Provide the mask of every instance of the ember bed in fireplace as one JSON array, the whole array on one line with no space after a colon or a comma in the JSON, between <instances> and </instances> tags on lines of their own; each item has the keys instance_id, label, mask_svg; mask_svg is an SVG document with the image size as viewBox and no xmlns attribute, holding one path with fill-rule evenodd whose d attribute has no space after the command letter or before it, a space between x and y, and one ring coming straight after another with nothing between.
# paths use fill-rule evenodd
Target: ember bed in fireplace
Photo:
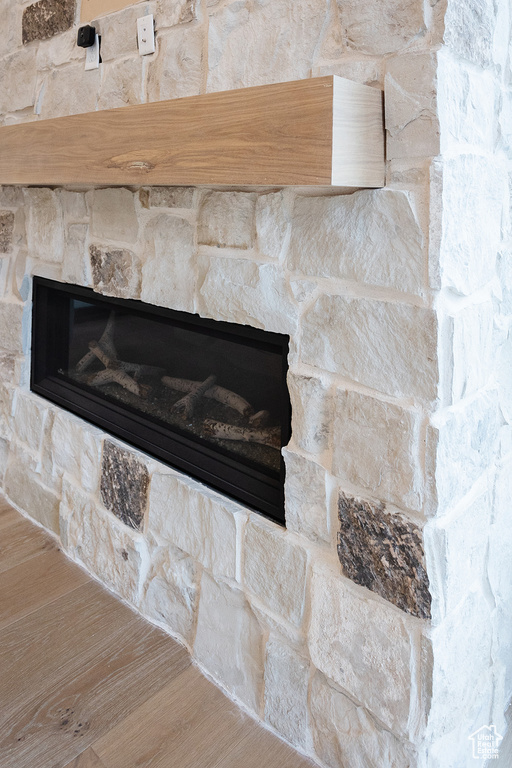
<instances>
[{"instance_id":1,"label":"ember bed in fireplace","mask_svg":"<svg viewBox=\"0 0 512 768\"><path fill-rule=\"evenodd\" d=\"M122 439L278 521L284 522L284 467L280 449L290 438L290 403L286 384L288 337L230 323L218 322L136 301L101 296L90 289L57 283L48 279L34 278L31 389Z\"/></svg>"}]
</instances>

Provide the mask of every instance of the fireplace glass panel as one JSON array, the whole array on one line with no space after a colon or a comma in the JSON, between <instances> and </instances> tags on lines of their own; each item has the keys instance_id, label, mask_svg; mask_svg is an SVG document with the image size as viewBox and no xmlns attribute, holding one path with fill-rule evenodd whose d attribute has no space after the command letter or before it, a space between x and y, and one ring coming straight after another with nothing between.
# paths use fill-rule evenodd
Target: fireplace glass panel
<instances>
[{"instance_id":1,"label":"fireplace glass panel","mask_svg":"<svg viewBox=\"0 0 512 768\"><path fill-rule=\"evenodd\" d=\"M132 301L105 298L85 289L36 278L34 288L34 316L32 388L154 455L250 505L277 520L283 521L283 465L280 448L290 439L290 407L286 384L287 337L240 326L217 322Z\"/></svg>"}]
</instances>

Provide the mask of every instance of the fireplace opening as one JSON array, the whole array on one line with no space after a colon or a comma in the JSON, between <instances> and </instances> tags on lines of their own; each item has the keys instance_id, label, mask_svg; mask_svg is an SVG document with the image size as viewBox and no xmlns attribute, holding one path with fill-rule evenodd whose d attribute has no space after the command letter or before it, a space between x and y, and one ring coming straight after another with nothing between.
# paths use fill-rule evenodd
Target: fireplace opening
<instances>
[{"instance_id":1,"label":"fireplace opening","mask_svg":"<svg viewBox=\"0 0 512 768\"><path fill-rule=\"evenodd\" d=\"M194 315L129 300L101 296L90 289L62 284L44 278L34 278L33 303L31 390L174 467L284 524L284 465L280 448L290 440L291 410L286 381L289 337L249 327L204 319Z\"/></svg>"}]
</instances>

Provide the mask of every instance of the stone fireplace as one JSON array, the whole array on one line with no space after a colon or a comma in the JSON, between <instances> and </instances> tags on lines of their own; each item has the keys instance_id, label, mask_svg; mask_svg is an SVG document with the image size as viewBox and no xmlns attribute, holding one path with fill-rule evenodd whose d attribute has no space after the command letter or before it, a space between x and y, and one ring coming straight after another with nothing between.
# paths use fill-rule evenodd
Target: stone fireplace
<instances>
[{"instance_id":1,"label":"stone fireplace","mask_svg":"<svg viewBox=\"0 0 512 768\"><path fill-rule=\"evenodd\" d=\"M357 3L352 0L151 0L97 19L102 39L101 69L84 72L84 52L75 45L79 8L74 1L0 2L6 23L0 47L0 122L7 125L81 112L333 73L385 90L388 173L385 188L342 194L336 188L158 187L0 187L0 478L4 494L15 506L61 539L62 549L130 605L185 644L199 665L234 699L298 749L329 768L461 768L471 763L470 735L483 725L505 730L504 710L512 692L511 461L510 321L512 317L509 194L511 84L508 4L454 0ZM285 528L252 509L30 390L32 297L35 277L89 289L94 294L289 337L287 386L291 402L291 435L282 451L285 468ZM155 14L158 48L153 56L138 57L133 24L148 11ZM183 371L176 376L196 381L201 378Z\"/></svg>"}]
</instances>

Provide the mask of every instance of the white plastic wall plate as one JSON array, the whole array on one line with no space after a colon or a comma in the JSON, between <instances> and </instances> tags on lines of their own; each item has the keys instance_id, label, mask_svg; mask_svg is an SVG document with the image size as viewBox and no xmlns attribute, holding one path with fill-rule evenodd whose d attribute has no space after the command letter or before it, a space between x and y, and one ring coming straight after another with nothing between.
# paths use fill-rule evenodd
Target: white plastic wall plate
<instances>
[{"instance_id":1,"label":"white plastic wall plate","mask_svg":"<svg viewBox=\"0 0 512 768\"><path fill-rule=\"evenodd\" d=\"M85 71L99 68L100 58L100 51L99 36L100 35L96 34L95 39L95 43L91 46L85 49L86 50Z\"/></svg>"},{"instance_id":2,"label":"white plastic wall plate","mask_svg":"<svg viewBox=\"0 0 512 768\"><path fill-rule=\"evenodd\" d=\"M143 17L142 17L137 20L137 31L139 55L142 56L155 53L155 44L154 21L153 14L149 14Z\"/></svg>"}]
</instances>

